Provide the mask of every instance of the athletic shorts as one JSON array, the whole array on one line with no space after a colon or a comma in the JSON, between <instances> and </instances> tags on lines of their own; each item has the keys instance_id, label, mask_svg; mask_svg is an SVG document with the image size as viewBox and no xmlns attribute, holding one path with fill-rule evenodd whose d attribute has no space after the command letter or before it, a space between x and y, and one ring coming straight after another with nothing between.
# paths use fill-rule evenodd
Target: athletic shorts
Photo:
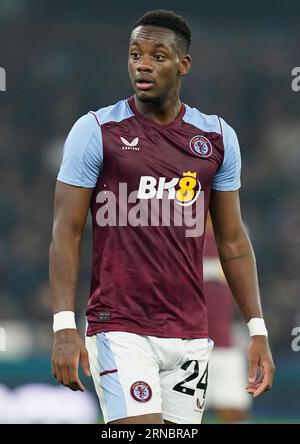
<instances>
[{"instance_id":1,"label":"athletic shorts","mask_svg":"<svg viewBox=\"0 0 300 444\"><path fill-rule=\"evenodd\" d=\"M221 348L215 347L211 355L210 362L210 383L207 391L206 404L206 408L217 409L227 409L248 410L251 406L252 397L245 390L247 383L247 370L245 353L241 350L235 347L229 348Z\"/></svg>"},{"instance_id":2,"label":"athletic shorts","mask_svg":"<svg viewBox=\"0 0 300 444\"><path fill-rule=\"evenodd\" d=\"M124 418L148 414L161 413L164 420L180 424L197 424L201 423L204 407L208 376L208 361L214 343L209 339L194 339L160 338L152 336L144 336L126 332L116 331L117 332L99 333L90 337L86 337L86 346L88 351L91 371L98 396L105 423Z\"/></svg>"}]
</instances>

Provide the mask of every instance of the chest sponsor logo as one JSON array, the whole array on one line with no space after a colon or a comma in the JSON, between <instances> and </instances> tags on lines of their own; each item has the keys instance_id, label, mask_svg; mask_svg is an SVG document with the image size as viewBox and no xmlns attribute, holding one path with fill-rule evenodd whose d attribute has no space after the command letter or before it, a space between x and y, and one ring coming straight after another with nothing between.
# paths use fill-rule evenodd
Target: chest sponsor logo
<instances>
[{"instance_id":1,"label":"chest sponsor logo","mask_svg":"<svg viewBox=\"0 0 300 444\"><path fill-rule=\"evenodd\" d=\"M190 142L190 148L193 153L197 156L204 158L205 158L209 157L212 153L212 146L209 140L205 137L201 135L197 135L192 138Z\"/></svg>"},{"instance_id":2,"label":"chest sponsor logo","mask_svg":"<svg viewBox=\"0 0 300 444\"><path fill-rule=\"evenodd\" d=\"M130 143L126 138L122 137L120 137L121 142L123 143L122 150L129 150L134 151L138 151L141 149L136 145L138 145L139 139L138 137L134 138Z\"/></svg>"},{"instance_id":3,"label":"chest sponsor logo","mask_svg":"<svg viewBox=\"0 0 300 444\"><path fill-rule=\"evenodd\" d=\"M185 227L185 237L197 237L202 236L204 229L204 192L202 188L196 172L188 171L182 173L182 176L170 178L164 177L142 176L138 177L138 189L129 192L127 183L118 183L118 192L113 192L106 187L96 195L96 202L99 206L96 213L96 222L98 226L103 227L107 226L116 227L123 227L127 226L136 227Z\"/></svg>"},{"instance_id":4,"label":"chest sponsor logo","mask_svg":"<svg viewBox=\"0 0 300 444\"><path fill-rule=\"evenodd\" d=\"M183 172L182 178L174 178L169 181L168 182L166 177L161 177L157 179L151 176L141 176L137 197L140 199L163 199L163 192L168 192L168 200L174 200L177 205L184 206L188 206L193 205L199 196L201 189L201 185L198 179L196 178L197 174L196 172L186 171L188 172Z\"/></svg>"}]
</instances>

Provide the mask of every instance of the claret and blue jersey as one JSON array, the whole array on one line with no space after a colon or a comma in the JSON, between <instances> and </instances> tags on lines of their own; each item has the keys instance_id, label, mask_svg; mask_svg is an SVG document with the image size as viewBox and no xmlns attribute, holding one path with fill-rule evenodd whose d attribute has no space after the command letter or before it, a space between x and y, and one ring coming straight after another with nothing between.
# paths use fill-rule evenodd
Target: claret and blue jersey
<instances>
[{"instance_id":1,"label":"claret and blue jersey","mask_svg":"<svg viewBox=\"0 0 300 444\"><path fill-rule=\"evenodd\" d=\"M188 213L196 224L200 216L197 209L201 208L201 215L205 221L209 203L211 189L218 191L234 191L240 187L240 171L241 165L238 141L234 130L221 118L204 114L196 109L183 104L177 119L166 125L161 125L145 117L137 110L133 97L116 104L85 115L76 122L66 140L62 165L57 179L70 185L94 189L91 205L93 224L93 263L90 295L87 309L88 325L87 335L91 336L98 332L124 331L145 335L188 339L208 337L206 305L202 290L203 284L202 266L203 230L193 235L187 235Z\"/></svg>"}]
</instances>

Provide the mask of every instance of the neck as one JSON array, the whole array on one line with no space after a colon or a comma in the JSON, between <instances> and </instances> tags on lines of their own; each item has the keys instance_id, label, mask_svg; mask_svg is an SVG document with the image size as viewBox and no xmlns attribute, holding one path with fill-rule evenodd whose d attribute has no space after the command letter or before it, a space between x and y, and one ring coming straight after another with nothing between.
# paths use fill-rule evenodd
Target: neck
<instances>
[{"instance_id":1,"label":"neck","mask_svg":"<svg viewBox=\"0 0 300 444\"><path fill-rule=\"evenodd\" d=\"M162 125L165 125L170 123L176 119L180 111L181 107L181 102L179 98L179 95L175 93L173 96L168 97L163 101L161 103L143 102L138 99L136 95L134 97L135 105L138 111L146 117Z\"/></svg>"}]
</instances>

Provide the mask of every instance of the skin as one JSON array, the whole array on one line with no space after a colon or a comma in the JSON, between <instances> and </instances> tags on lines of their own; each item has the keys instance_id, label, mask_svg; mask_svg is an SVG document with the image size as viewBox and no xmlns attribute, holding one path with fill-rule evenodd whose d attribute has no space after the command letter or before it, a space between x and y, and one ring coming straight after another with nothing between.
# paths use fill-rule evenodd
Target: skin
<instances>
[{"instance_id":1,"label":"skin","mask_svg":"<svg viewBox=\"0 0 300 444\"><path fill-rule=\"evenodd\" d=\"M181 103L179 98L182 78L189 72L191 65L191 57L180 50L176 41L176 37L173 31L167 29L149 26L140 26L133 31L130 39L128 63L129 76L135 93L135 103L138 110L144 115L160 124L167 124L173 121L179 113L181 107ZM154 84L150 90L146 91L141 91L136 84L136 80L143 77L153 80Z\"/></svg>"},{"instance_id":2,"label":"skin","mask_svg":"<svg viewBox=\"0 0 300 444\"><path fill-rule=\"evenodd\" d=\"M167 422L165 421L164 423L164 421L161 414L157 413L155 414L149 414L136 416L132 417L124 418L118 420L112 421L108 424L163 424Z\"/></svg>"},{"instance_id":3,"label":"skin","mask_svg":"<svg viewBox=\"0 0 300 444\"><path fill-rule=\"evenodd\" d=\"M187 74L191 66L191 57L178 49L175 34L170 30L156 27L140 26L133 31L130 40L128 66L129 74L135 93L135 103L138 110L146 117L162 125L172 122L178 115L181 105L179 97L182 77ZM93 190L69 185L57 181L55 193L53 235L50 250L50 285L54 314L63 311L75 311L75 293L78 277L82 239ZM224 272L246 320L252 317L262 317L259 298L254 255L240 217L238 192L229 193L213 192L212 196L211 213ZM86 375L90 376L87 350L76 329L65 329L54 334L52 358L52 372L57 381L74 390L85 390L78 374L78 369L80 361ZM249 350L249 360L250 366L249 375L254 381L246 388L254 397L271 388L274 368L267 340L260 336L252 338ZM122 419L112 422L121 424L138 423L149 423L158 424L162 423L161 414L153 414ZM139 88L136 82L137 78L150 78L154 83L150 90L144 91ZM255 380L256 371L258 367L263 367L263 376L261 380Z\"/></svg>"},{"instance_id":4,"label":"skin","mask_svg":"<svg viewBox=\"0 0 300 444\"><path fill-rule=\"evenodd\" d=\"M71 186L58 181L56 187L55 193L53 235L50 250L50 265L49 269L50 287L54 314L62 311L75 311L75 292L79 270L80 256L82 238L93 190ZM57 381L67 386L74 391L79 390L83 391L84 387L78 376L78 367L81 360L85 374L90 377L88 354L84 344L76 329L63 329L54 334L52 361L52 372Z\"/></svg>"}]
</instances>

